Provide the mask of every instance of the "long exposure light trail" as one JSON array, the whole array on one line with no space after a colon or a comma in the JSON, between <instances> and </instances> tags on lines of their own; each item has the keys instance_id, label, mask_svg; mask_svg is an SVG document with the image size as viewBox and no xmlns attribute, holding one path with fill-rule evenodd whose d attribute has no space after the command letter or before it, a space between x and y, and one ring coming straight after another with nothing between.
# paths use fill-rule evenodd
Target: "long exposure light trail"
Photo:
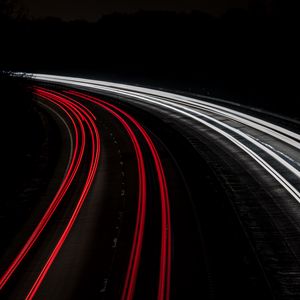
<instances>
[{"instance_id":1,"label":"long exposure light trail","mask_svg":"<svg viewBox=\"0 0 300 300\"><path fill-rule=\"evenodd\" d=\"M171 258L171 230L170 209L166 179L161 161L158 153L152 140L143 127L131 116L123 110L110 103L106 102L95 97L92 97L85 94L74 91L69 91L69 94L75 95L99 105L104 108L112 112L111 109L112 109L120 113L131 121L139 130L148 144L154 160L159 183L161 202L161 217L162 221L161 236L161 248L160 269L158 291L158 300L169 299L170 295ZM129 287L127 287L128 279L128 275L125 284L125 291L128 291L127 298L123 292L122 299L133 299L133 283L129 283ZM134 278L136 278L137 274L134 274Z\"/></svg>"},{"instance_id":2,"label":"long exposure light trail","mask_svg":"<svg viewBox=\"0 0 300 300\"><path fill-rule=\"evenodd\" d=\"M85 200L91 186L97 169L99 164L100 150L100 138L99 134L98 129L91 114L88 110L81 107L71 102L66 99L55 94L41 89L37 89L37 93L41 95L46 94L55 101L62 102L71 110L78 113L87 126L90 134L92 147L91 152L91 157L89 169L87 177L83 188L74 210L66 227L43 268L28 294L26 300L33 299L38 289L42 283L47 273L50 268L63 245L73 226L76 219Z\"/></svg>"}]
</instances>

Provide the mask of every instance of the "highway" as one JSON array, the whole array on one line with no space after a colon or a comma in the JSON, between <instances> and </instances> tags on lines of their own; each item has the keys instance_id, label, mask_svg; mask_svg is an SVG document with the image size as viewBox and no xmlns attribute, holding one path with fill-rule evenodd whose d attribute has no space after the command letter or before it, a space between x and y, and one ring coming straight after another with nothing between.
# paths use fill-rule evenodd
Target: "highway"
<instances>
[{"instance_id":1,"label":"highway","mask_svg":"<svg viewBox=\"0 0 300 300\"><path fill-rule=\"evenodd\" d=\"M62 132L68 137L63 150L62 174L58 175L60 185L50 184L53 192L45 195L46 204L35 213L21 242L8 249L8 253L0 262L0 289L4 299L191 299L220 299L226 297L234 299L295 299L300 296L300 148L299 124L291 120L204 96L193 97L136 86L87 79L40 74L32 74L33 92L40 109L48 111L60 126Z\"/></svg>"}]
</instances>

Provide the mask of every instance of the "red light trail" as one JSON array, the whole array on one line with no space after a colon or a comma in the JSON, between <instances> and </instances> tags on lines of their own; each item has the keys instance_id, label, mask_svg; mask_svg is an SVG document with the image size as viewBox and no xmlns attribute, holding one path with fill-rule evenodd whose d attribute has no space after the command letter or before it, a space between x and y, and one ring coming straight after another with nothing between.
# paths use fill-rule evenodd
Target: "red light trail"
<instances>
[{"instance_id":1,"label":"red light trail","mask_svg":"<svg viewBox=\"0 0 300 300\"><path fill-rule=\"evenodd\" d=\"M56 104L67 116L71 122L75 133L75 147L73 153L71 162L61 185L53 200L37 226L21 250L17 256L2 276L0 280L0 289L2 289L22 261L29 251L33 246L36 241L49 221L51 217L62 200L73 180L77 172L82 159L83 154L85 145L85 133L80 117L77 113L73 111L69 111L65 106L52 100L44 94L40 94L40 97L44 98ZM75 123L79 121L79 129L77 124Z\"/></svg>"},{"instance_id":2,"label":"red light trail","mask_svg":"<svg viewBox=\"0 0 300 300\"><path fill-rule=\"evenodd\" d=\"M27 295L26 300L33 299L67 238L81 209L92 184L99 164L100 150L100 136L95 122L96 118L88 108L80 102L64 94L55 91L42 88L35 88L34 93L41 98L50 102L58 107L67 117L72 125L75 138L74 147L71 160L65 176L53 200L35 229L17 256L10 265L0 280L0 289L3 288L37 240L64 197L75 177L82 162L89 136L91 141L91 152L88 173L81 192L77 200L76 205L67 224ZM136 219L131 249L121 299L126 300L133 300L139 269L143 244L146 215L147 193L146 172L142 150L133 128L134 127L139 131L146 142L153 158L159 185L161 209L161 243L157 300L168 300L170 296L171 254L171 231L170 210L167 185L162 164L154 144L147 132L134 118L124 111L110 103L88 95L74 91L68 91L67 94L94 103L109 113L120 122L126 131L133 145L137 161L138 175L138 197Z\"/></svg>"},{"instance_id":3,"label":"red light trail","mask_svg":"<svg viewBox=\"0 0 300 300\"><path fill-rule=\"evenodd\" d=\"M78 113L82 121L84 121L88 128L90 133L92 147L91 152L92 154L87 178L84 186L76 206L66 227L64 231L51 254L31 289L26 298L26 300L33 299L38 289L65 241L73 226L76 219L85 200L89 190L92 184L96 171L99 164L100 150L100 137L95 123L91 113L87 110L69 101L65 98L60 97L54 94L38 89L38 92L41 96L45 93L50 95L51 98L55 101L61 101L71 110Z\"/></svg>"},{"instance_id":4,"label":"red light trail","mask_svg":"<svg viewBox=\"0 0 300 300\"><path fill-rule=\"evenodd\" d=\"M160 300L169 299L170 295L171 260L171 227L170 210L167 185L163 167L160 158L153 142L145 130L134 118L124 111L112 104L91 96L74 91L69 91L68 93L92 102L108 110L112 109L120 113L131 121L139 130L145 139L149 147L153 157L158 178L159 184L161 203L161 217L162 221L161 234L161 245L160 266L160 270L157 299ZM134 291L137 274L137 268L130 269L131 265L129 265L122 296L122 300L131 300L134 295Z\"/></svg>"}]
</instances>

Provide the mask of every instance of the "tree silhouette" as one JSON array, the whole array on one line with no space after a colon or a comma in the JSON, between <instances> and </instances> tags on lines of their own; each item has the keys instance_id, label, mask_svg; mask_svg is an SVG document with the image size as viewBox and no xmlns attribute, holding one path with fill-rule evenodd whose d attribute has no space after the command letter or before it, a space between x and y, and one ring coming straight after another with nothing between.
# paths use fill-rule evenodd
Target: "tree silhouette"
<instances>
[{"instance_id":1,"label":"tree silhouette","mask_svg":"<svg viewBox=\"0 0 300 300\"><path fill-rule=\"evenodd\" d=\"M16 19L22 18L25 14L21 4L17 1L19 0L0 0L0 22L5 22L12 21Z\"/></svg>"}]
</instances>

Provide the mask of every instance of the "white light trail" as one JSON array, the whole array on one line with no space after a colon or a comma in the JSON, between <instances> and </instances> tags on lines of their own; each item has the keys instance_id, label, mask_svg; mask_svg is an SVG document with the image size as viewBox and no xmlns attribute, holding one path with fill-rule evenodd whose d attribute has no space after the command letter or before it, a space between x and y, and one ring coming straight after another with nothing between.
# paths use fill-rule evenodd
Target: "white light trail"
<instances>
[{"instance_id":1,"label":"white light trail","mask_svg":"<svg viewBox=\"0 0 300 300\"><path fill-rule=\"evenodd\" d=\"M196 99L162 91L122 84L118 84L109 82L70 77L41 74L33 74L33 78L39 80L43 81L67 84L81 87L90 88L100 91L104 91L133 98L133 99L154 104L166 110L170 110L202 124L210 128L225 137L244 151L256 161L260 165L275 179L300 203L300 191L293 185L281 174L257 153L242 143L243 139L258 148L274 160L281 164L299 180L300 176L300 172L286 160L277 154L274 150L238 129L223 122L211 116L199 111L201 109L227 118L233 120L271 136L293 147L297 150L300 150L300 135L287 129L255 117L227 108L223 106ZM240 136L241 140L235 137Z\"/></svg>"}]
</instances>

